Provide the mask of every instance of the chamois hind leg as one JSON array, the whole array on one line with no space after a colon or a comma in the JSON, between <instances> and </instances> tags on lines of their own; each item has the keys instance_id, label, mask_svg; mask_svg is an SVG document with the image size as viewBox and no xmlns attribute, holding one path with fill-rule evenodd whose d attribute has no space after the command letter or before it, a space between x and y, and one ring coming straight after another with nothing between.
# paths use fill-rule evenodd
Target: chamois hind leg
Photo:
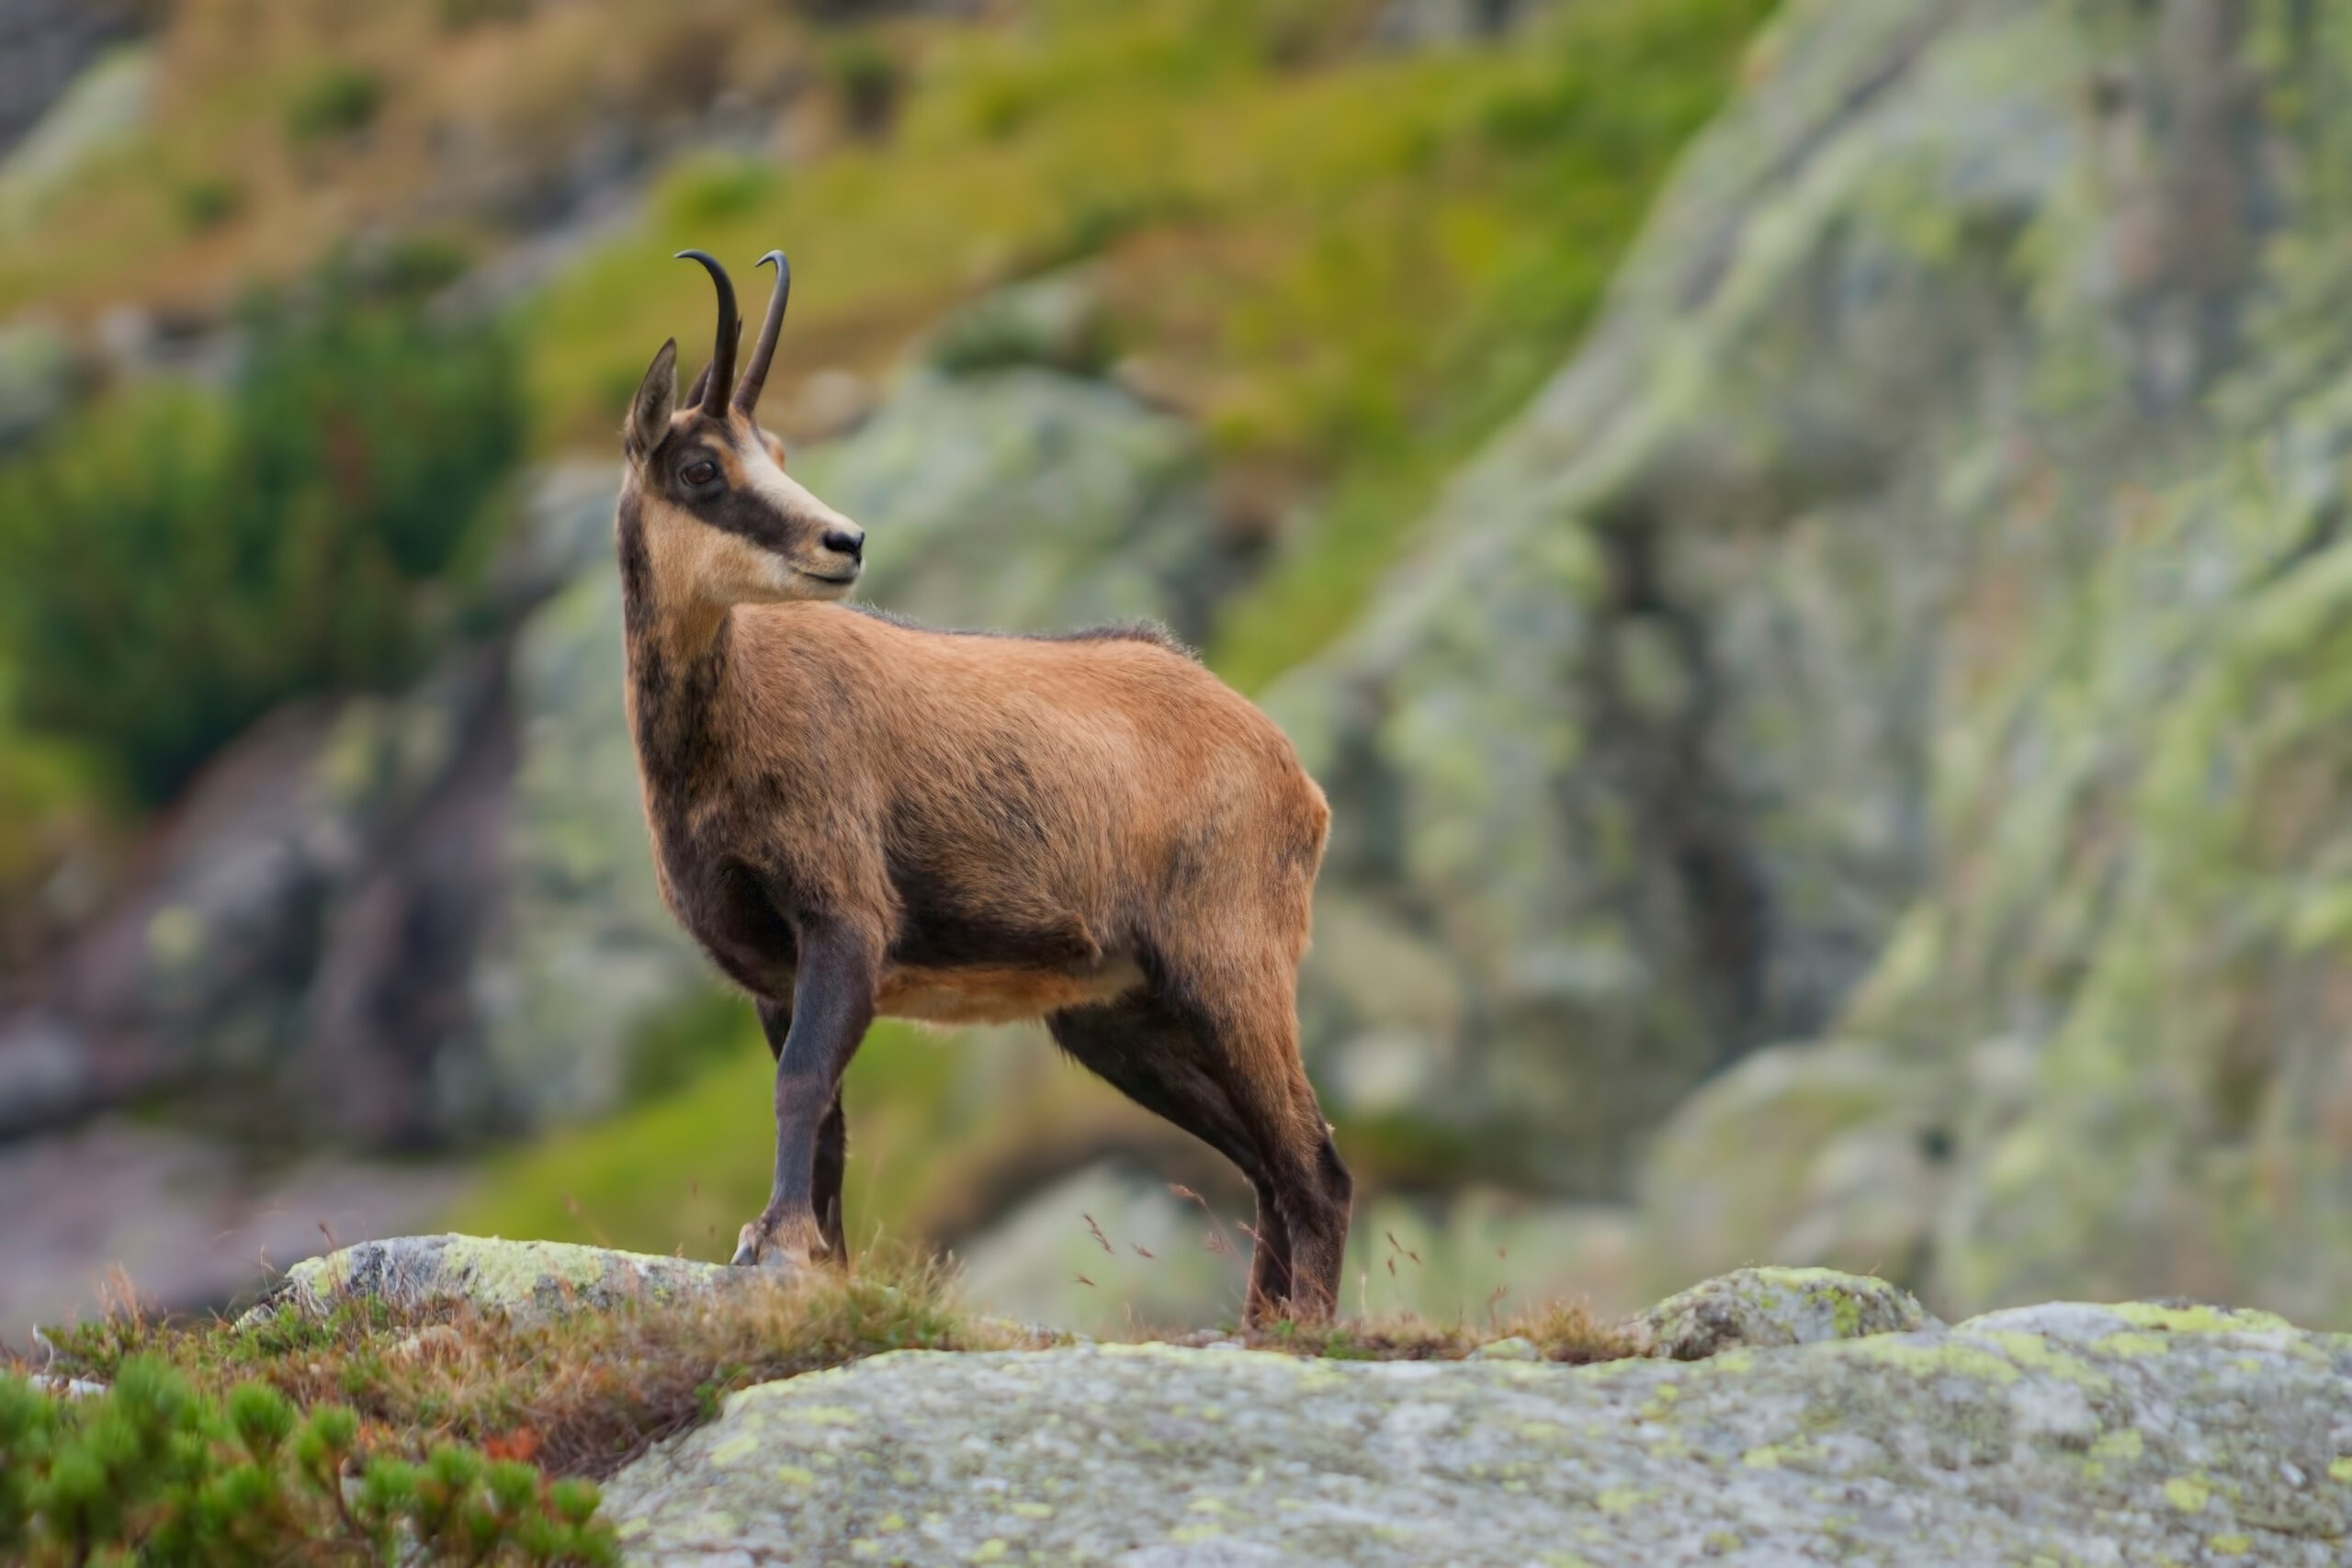
<instances>
[{"instance_id":1,"label":"chamois hind leg","mask_svg":"<svg viewBox=\"0 0 2352 1568\"><path fill-rule=\"evenodd\" d=\"M1257 1152L1263 1170L1261 1230L1282 1237L1287 1280L1270 1270L1250 1307L1251 1322L1285 1315L1303 1322L1326 1322L1337 1309L1353 1183L1339 1156L1299 1057L1294 966L1283 963L1210 961L1191 973L1171 975L1169 982L1198 1014L1213 1045L1208 1066Z\"/></svg>"},{"instance_id":2,"label":"chamois hind leg","mask_svg":"<svg viewBox=\"0 0 2352 1568\"><path fill-rule=\"evenodd\" d=\"M1204 1142L1239 1169L1256 1194L1258 1213L1247 1303L1285 1300L1289 1292L1289 1243L1258 1149L1213 1073L1208 1044L1196 1021L1148 993L1136 993L1112 1002L1065 1010L1047 1018L1049 1032L1069 1055L1139 1105Z\"/></svg>"},{"instance_id":3,"label":"chamois hind leg","mask_svg":"<svg viewBox=\"0 0 2352 1568\"><path fill-rule=\"evenodd\" d=\"M873 1018L875 962L854 931L841 924L810 922L800 931L800 956L788 1021L776 1005L763 1001L759 1010L777 1062L774 1099L776 1141L771 1195L760 1217L743 1227L733 1261L741 1266L777 1259L788 1265L813 1262L830 1250L817 1200L826 1124L838 1109L840 1079Z\"/></svg>"},{"instance_id":4,"label":"chamois hind leg","mask_svg":"<svg viewBox=\"0 0 2352 1568\"><path fill-rule=\"evenodd\" d=\"M1195 1061L1232 1111L1232 1121L1259 1157L1259 1235L1269 1242L1267 1266L1252 1269L1249 1322L1286 1316L1317 1325L1339 1310L1339 1278L1348 1239L1348 1209L1355 1192L1298 1057L1298 964L1279 941L1261 941L1249 950L1220 943L1157 953L1155 987L1166 1006L1192 1021ZM1248 931L1247 920L1217 929ZM1306 919L1301 897L1301 942Z\"/></svg>"}]
</instances>

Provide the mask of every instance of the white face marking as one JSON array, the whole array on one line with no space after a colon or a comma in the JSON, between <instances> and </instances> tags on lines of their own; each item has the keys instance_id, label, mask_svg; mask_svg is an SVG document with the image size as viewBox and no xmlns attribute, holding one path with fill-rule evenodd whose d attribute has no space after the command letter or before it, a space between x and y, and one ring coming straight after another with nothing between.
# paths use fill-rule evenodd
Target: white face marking
<instances>
[{"instance_id":1,"label":"white face marking","mask_svg":"<svg viewBox=\"0 0 2352 1568\"><path fill-rule=\"evenodd\" d=\"M822 542L833 531L863 534L856 525L797 482L775 462L763 444L755 437L737 451L748 488L781 513L803 522L808 547L804 562L790 562L773 557L795 582L778 591L785 597L827 599L844 598L863 569L857 558L836 553ZM846 576L851 581L828 581Z\"/></svg>"}]
</instances>

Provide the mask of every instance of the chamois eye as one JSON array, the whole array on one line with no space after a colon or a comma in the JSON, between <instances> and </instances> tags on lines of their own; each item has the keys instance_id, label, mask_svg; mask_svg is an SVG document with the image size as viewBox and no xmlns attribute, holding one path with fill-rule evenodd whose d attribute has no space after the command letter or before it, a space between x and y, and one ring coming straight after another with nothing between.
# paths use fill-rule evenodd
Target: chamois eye
<instances>
[{"instance_id":1,"label":"chamois eye","mask_svg":"<svg viewBox=\"0 0 2352 1568\"><path fill-rule=\"evenodd\" d=\"M718 470L715 463L708 460L700 460L687 466L683 471L681 477L687 485L696 487L707 485L718 478Z\"/></svg>"}]
</instances>

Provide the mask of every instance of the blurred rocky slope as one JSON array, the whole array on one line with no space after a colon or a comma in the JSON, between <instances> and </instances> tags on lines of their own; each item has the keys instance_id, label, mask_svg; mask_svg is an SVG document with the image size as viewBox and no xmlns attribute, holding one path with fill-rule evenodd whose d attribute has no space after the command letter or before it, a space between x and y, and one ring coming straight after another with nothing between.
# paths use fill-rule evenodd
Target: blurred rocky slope
<instances>
[{"instance_id":1,"label":"blurred rocky slope","mask_svg":"<svg viewBox=\"0 0 2352 1568\"><path fill-rule=\"evenodd\" d=\"M1349 1106L1392 1105L1506 1175L1586 1189L1620 1188L1638 1138L1713 1067L1775 1040L1672 1112L1647 1175L1643 1237L1661 1281L1756 1258L1887 1270L1961 1314L2053 1292L2245 1299L2328 1322L2352 1309L2342 1216L2352 1195L2345 681L2352 555L2342 542L2352 423L2346 315L2352 19L2336 8L2207 0L2067 5L1814 0L1790 6L1755 57L1752 88L1690 155L1587 350L1459 482L1349 644L1276 694L1333 794L1340 832L1325 885L1312 994L1320 1068Z\"/></svg>"}]
</instances>

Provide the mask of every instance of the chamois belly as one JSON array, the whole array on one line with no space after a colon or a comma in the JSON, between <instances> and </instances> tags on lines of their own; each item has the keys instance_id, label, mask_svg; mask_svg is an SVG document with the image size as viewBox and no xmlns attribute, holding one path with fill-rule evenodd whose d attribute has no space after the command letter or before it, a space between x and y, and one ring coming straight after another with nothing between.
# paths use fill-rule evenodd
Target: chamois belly
<instances>
[{"instance_id":1,"label":"chamois belly","mask_svg":"<svg viewBox=\"0 0 2352 1568\"><path fill-rule=\"evenodd\" d=\"M1145 978L1129 944L1102 939L1075 909L1030 907L1016 912L942 893L941 881L913 876L899 885L902 912L877 985L876 1011L888 1016L944 1024L1001 1023L1038 1018L1063 1009L1110 1000L1141 986Z\"/></svg>"},{"instance_id":2,"label":"chamois belly","mask_svg":"<svg viewBox=\"0 0 2352 1568\"><path fill-rule=\"evenodd\" d=\"M886 968L877 989L876 1010L881 1015L933 1023L956 1025L1006 1023L1039 1018L1063 1009L1114 999L1143 985L1143 972L1131 957L1119 956L1083 970L1051 971L1005 965L947 967L893 964Z\"/></svg>"}]
</instances>

